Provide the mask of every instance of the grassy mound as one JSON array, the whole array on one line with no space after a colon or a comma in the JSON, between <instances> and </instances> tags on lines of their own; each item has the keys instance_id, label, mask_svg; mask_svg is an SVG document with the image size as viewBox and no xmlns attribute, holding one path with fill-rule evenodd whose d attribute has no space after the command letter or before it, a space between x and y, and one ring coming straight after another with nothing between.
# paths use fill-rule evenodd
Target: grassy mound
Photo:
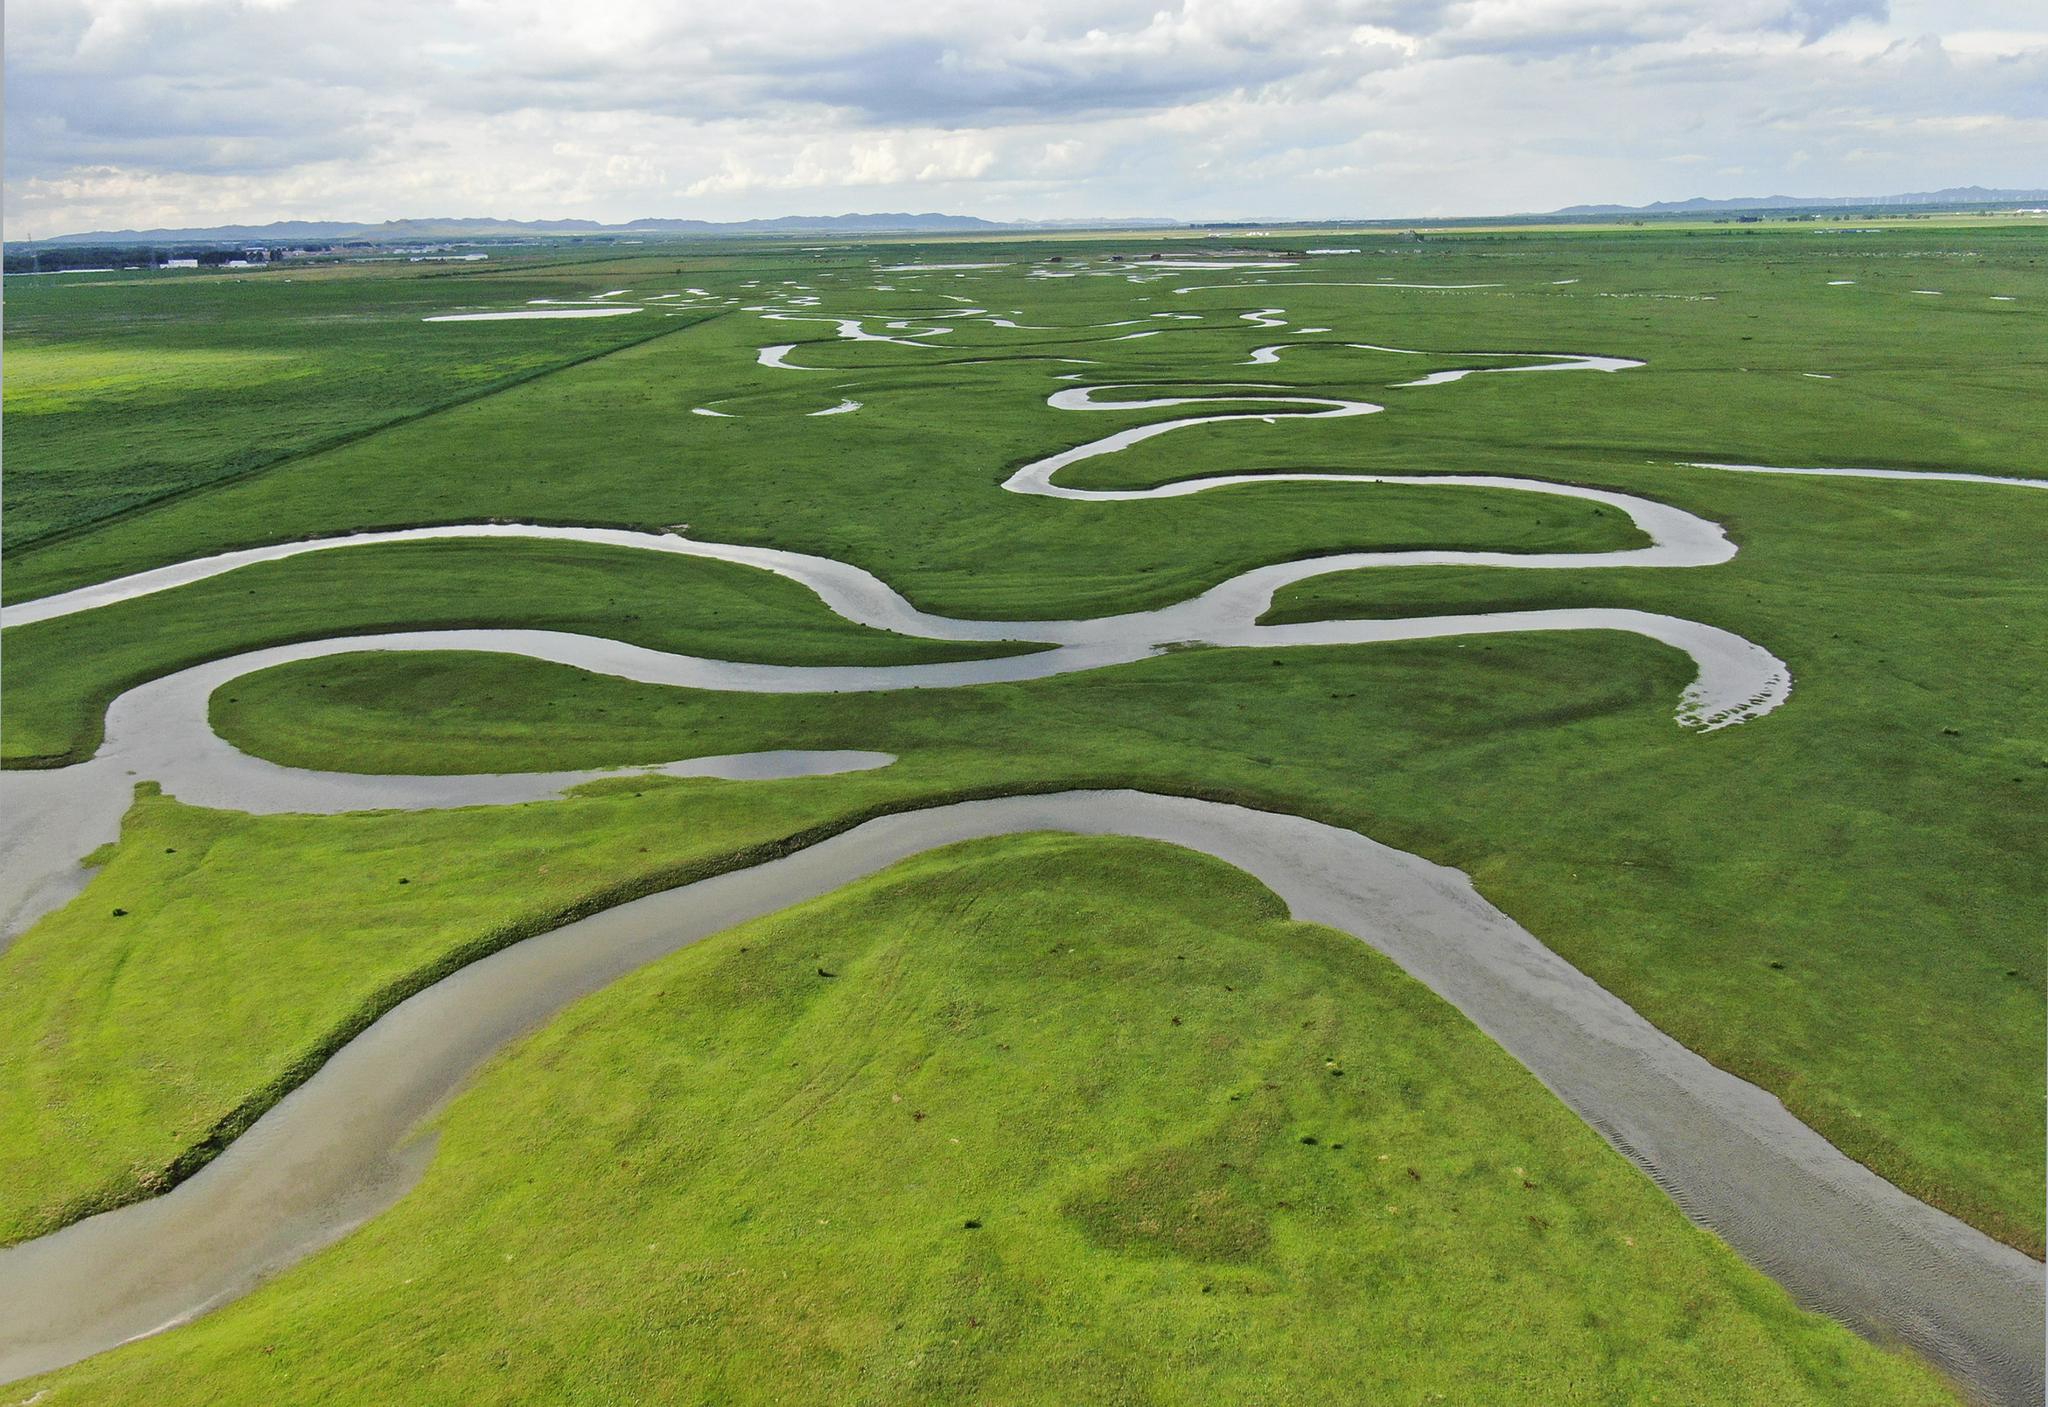
<instances>
[{"instance_id":1,"label":"grassy mound","mask_svg":"<svg viewBox=\"0 0 2048 1407\"><path fill-rule=\"evenodd\" d=\"M1897 1404L1952 1401L1931 1373L1804 1312L1704 1233L1466 1021L1351 938L1287 921L1269 892L1220 863L1147 842L1034 835L936 851L821 900L707 940L586 1000L503 1058L443 1116L434 1166L401 1205L243 1302L43 1381L53 1403L415 1402L1184 1402L1475 1401Z\"/></svg>"},{"instance_id":2,"label":"grassy mound","mask_svg":"<svg viewBox=\"0 0 2048 1407\"><path fill-rule=\"evenodd\" d=\"M1324 649L1187 651L1116 669L1017 685L823 698L725 694L639 685L524 659L460 654L332 657L250 676L214 697L214 725L241 747L295 765L406 772L584 767L759 747L867 747L930 760L946 789L1079 777L1308 815L1468 872L1492 901L1683 1044L1772 1091L1834 1144L1908 1190L2037 1255L2041 1244L2042 953L2030 918L2042 905L2039 738L2023 692L2001 684L2000 661L1971 635L1939 630L1944 601L1928 575L1927 597L1871 619L1841 607L1841 586L1808 581L1727 610L1798 663L1791 704L1758 722L1703 737L1675 727L1670 714L1690 669L1683 656L1628 635L1578 633ZM1594 573L1530 574L1533 585L1592 595ZM1637 573L1682 611L1676 573ZM1493 603L1482 580L1442 592ZM2011 631L2011 660L2040 651ZM1329 591L1389 588L1339 578Z\"/></svg>"}]
</instances>

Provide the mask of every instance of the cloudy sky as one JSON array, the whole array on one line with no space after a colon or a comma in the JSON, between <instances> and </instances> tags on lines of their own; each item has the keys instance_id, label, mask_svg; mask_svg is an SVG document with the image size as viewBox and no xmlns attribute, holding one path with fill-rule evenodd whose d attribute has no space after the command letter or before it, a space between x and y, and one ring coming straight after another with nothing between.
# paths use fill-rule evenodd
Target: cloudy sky
<instances>
[{"instance_id":1,"label":"cloudy sky","mask_svg":"<svg viewBox=\"0 0 2048 1407\"><path fill-rule=\"evenodd\" d=\"M2048 186L2048 0L1007 0L768 0L10 0L5 11L7 234L301 218L750 216L906 209L1023 217L1402 217L1546 209L1569 203L1759 194L1876 194L1961 184Z\"/></svg>"}]
</instances>

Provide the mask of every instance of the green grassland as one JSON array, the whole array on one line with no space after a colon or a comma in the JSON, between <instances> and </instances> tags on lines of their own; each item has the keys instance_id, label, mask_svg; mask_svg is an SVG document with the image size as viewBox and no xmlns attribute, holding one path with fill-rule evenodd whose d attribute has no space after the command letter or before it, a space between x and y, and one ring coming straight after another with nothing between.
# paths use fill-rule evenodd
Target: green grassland
<instances>
[{"instance_id":1,"label":"green grassland","mask_svg":"<svg viewBox=\"0 0 2048 1407\"><path fill-rule=\"evenodd\" d=\"M65 766L90 756L102 738L105 706L128 687L198 663L290 641L386 630L512 626L599 634L669 651L776 664L854 663L893 664L982 657L1037 647L930 642L854 625L833 614L796 583L730 564L577 543L461 540L354 547L265 564L158 595L16 628L6 635L9 681L4 759L9 766Z\"/></svg>"},{"instance_id":2,"label":"green grassland","mask_svg":"<svg viewBox=\"0 0 2048 1407\"><path fill-rule=\"evenodd\" d=\"M8 469L5 540L10 552L289 458L680 326L680 320L636 315L605 319L421 326L422 317L459 310L473 298L474 281L361 270L343 276L285 272L13 280L9 288L4 407ZM493 280L493 300L560 295L560 283L537 277Z\"/></svg>"},{"instance_id":3,"label":"green grassland","mask_svg":"<svg viewBox=\"0 0 2048 1407\"><path fill-rule=\"evenodd\" d=\"M120 845L80 900L42 922L9 950L0 1037L0 1185L6 1189L0 1243L24 1238L171 1184L197 1167L384 1010L468 960L611 903L758 860L918 790L920 778L886 773L764 784L626 778L592 784L574 804L332 817L260 817L201 810L146 793L128 818ZM279 864L290 864L291 883L279 884Z\"/></svg>"},{"instance_id":4,"label":"green grassland","mask_svg":"<svg viewBox=\"0 0 2048 1407\"><path fill-rule=\"evenodd\" d=\"M1118 278L878 274L871 263L1087 257L1144 240L612 255L445 280L336 275L319 286L391 310L359 391L430 345L465 348L442 372L480 390L523 369L562 368L466 401L442 382L389 427L322 450L344 412L262 444L235 385L163 423L197 490L22 546L10 514L5 596L14 601L229 547L362 529L491 519L646 527L822 554L870 569L925 609L979 617L1079 617L1167 604L1263 562L1367 549L1605 550L1642 540L1613 510L1530 494L1461 488L1276 485L1148 503L1065 503L1000 492L1016 465L1181 410L1058 412L1044 402L1069 374L1179 389L1242 380L1384 404L1355 420L1250 422L1167 435L1067 471L1061 482L1117 488L1248 469L1514 474L1639 492L1724 523L1741 555L1708 571L1377 571L1305 582L1279 598L1273 621L1590 604L1664 611L1742 632L1791 664L1794 696L1770 718L1702 738L1671 722L1687 661L1635 637L1575 634L1273 652L1203 650L1037 684L878 696L788 697L664 691L506 657L342 656L243 679L214 700L214 722L237 746L285 762L387 772L583 767L781 746L885 748L904 760L880 773L769 784L615 781L562 803L435 814L248 818L146 797L87 892L0 958L0 1240L27 1235L187 1172L377 1011L453 964L579 913L892 809L988 792L1106 784L1212 796L1317 817L1468 871L1489 898L1685 1044L1770 1089L1839 1146L1909 1190L2038 1255L2042 1246L2043 884L2048 740L2030 696L2045 667L2044 494L1975 486L1753 478L1675 467L1682 458L2048 474L2048 240L2038 230L1901 228L1879 236L1653 231L1344 240L1368 251L1185 296ZM266 643L359 631L464 625L545 625L733 659L848 663L967 657L976 651L852 628L789 583L738 568L591 548L503 542L350 549L312 555L4 635L7 766L89 753L106 699L138 680ZM420 325L421 311L694 284L751 305L792 279L819 287L826 314L931 319L957 328L932 350L834 340L825 322L767 322L740 306L636 343L654 314L589 322ZM460 1145L461 1106L426 1191L288 1283L357 1317L307 1379L374 1351L366 1341L396 1302L361 1292L427 1219L486 1224L437 1190L526 1175L501 1143ZM310 1300L265 1299L88 1368L96 1401L209 1354L197 1384ZM1349 1338L1317 1349L1280 1318L1258 1330L1335 1371L1385 1370L1389 1389L1471 1395L1459 1373L1565 1370L1486 1357L1375 1356ZM1482 376L1426 390L1394 386L1482 351L1609 353L1650 363L1628 373ZM958 1360L966 1392L1060 1396L1035 1324ZM479 1272L450 1319L408 1347L477 1363L519 1334L477 1327L529 1289ZM190 346L326 355L278 283ZM1669 1287L1612 1286L1643 1304L1582 1330L1636 1372L1650 1340L1679 1341ZM1419 1095L1451 1109L1500 1054L1474 1038L1412 1068ZM557 1026L523 1054L535 1098L573 1105L612 1044L551 1084L575 1040ZM1273 305L1340 340L1425 349L1413 356L1326 346L1246 367L1251 349L1298 337L1237 316ZM1102 1290L1103 1351L1198 1321ZM819 1373L845 1372L911 1282L882 1280L839 1350L807 1338ZM29 330L60 368L110 335L55 305ZM1770 1357L1773 1391L1855 1401L1851 1378L1818 1376ZM1204 313L1139 341L1094 325L1155 312ZM31 459L9 386L7 449L55 484L62 458ZM1303 286L1382 278L1501 287L1443 291ZM613 1175L602 1151L583 1173L536 1175L533 1196ZM1233 1370L1193 1361L1166 1397L1190 1382L1230 1396ZM959 321L948 293L1045 331ZM1592 1401L1634 1398L1562 1375L1547 1390ZM1721 1400L1762 1400L1766 1382L1726 1372ZM165 343L174 378L229 380ZM767 342L797 342L795 373L755 363ZM688 1351L707 1362L733 1347L700 1323ZM663 1118L736 1118L647 1096ZM1766 1316L1777 1354L1812 1332ZM508 1211L491 1236L546 1236ZM1481 1137L1460 1113L1444 1147ZM605 1042L647 1038L626 1015ZM843 397L860 413L811 420Z\"/></svg>"},{"instance_id":5,"label":"green grassland","mask_svg":"<svg viewBox=\"0 0 2048 1407\"><path fill-rule=\"evenodd\" d=\"M1226 866L1151 843L1038 836L950 848L687 950L587 1000L503 1057L439 1121L439 1148L423 1185L360 1233L191 1329L127 1347L21 1389L58 1404L302 1402L1260 1402L1541 1400L1546 1402L1933 1403L1954 1401L1928 1371L1803 1312L1678 1211L1468 1023L1348 936L1289 922L1271 894Z\"/></svg>"},{"instance_id":6,"label":"green grassland","mask_svg":"<svg viewBox=\"0 0 2048 1407\"><path fill-rule=\"evenodd\" d=\"M1688 662L1629 636L1542 636L1309 651L1193 652L1100 674L966 691L821 698L712 695L647 687L518 659L423 655L331 658L244 679L214 701L216 726L244 749L302 765L405 771L595 766L756 747L878 747L914 757L941 746L972 748L956 784L969 785L990 757L1055 738L1064 769L1156 790L1218 794L1342 824L1470 872L1487 895L1689 1047L1777 1092L1806 1121L1896 1182L2023 1246L2039 1246L2042 952L2030 919L2045 898L2037 868L2047 770L2023 681L2039 676L2040 648L2022 613L2002 656L1926 628L1921 659L1900 677L1839 641L1825 593L1801 606L1790 592L1768 613L1774 641L1814 644L1816 684L1767 721L1700 739L1669 721ZM1904 609L1862 628L1897 652ZM1963 697L1933 686L1945 673L1985 684ZM1920 609L1946 619L1956 604L1943 593Z\"/></svg>"},{"instance_id":7,"label":"green grassland","mask_svg":"<svg viewBox=\"0 0 2048 1407\"><path fill-rule=\"evenodd\" d=\"M964 325L932 349L834 342L823 325L733 315L112 526L83 539L15 556L5 585L10 600L257 540L495 516L547 522L690 523L698 536L815 551L867 566L927 608L962 614L1083 615L1168 600L1264 559L1375 545L1370 508L1333 489L1281 487L1146 506L1053 503L991 493L1009 467L1125 425L1175 413L1061 413L1042 403L1073 355L1097 361L1091 380L1245 379L1386 400L1389 413L1349 424L1239 425L1153 442L1128 455L1173 465L1173 477L1219 469L1293 466L1526 473L1613 482L1652 456L2024 471L2040 454L2026 403L2043 378L2040 243L2002 250L1995 257L1907 259L1891 244L1855 259L1844 241L1794 243L1783 260L1697 252L1687 239L1601 255L1582 242L1538 250L1515 244L1319 262L1309 272L1334 280L1390 273L1407 281L1504 281L1504 288L1440 292L1289 286L1301 274L1270 274L1271 284L1177 296L1112 279L951 281L998 311L1022 307L1050 333ZM1646 358L1651 369L1616 377L1478 377L1450 388L1384 390L1389 382L1468 362L1456 352L1581 351ZM1253 347L1282 339L1232 315L1271 303L1358 340L1441 351L1434 358L1297 350L1275 366L1237 367ZM834 303L891 316L946 308L936 292L872 293L866 274ZM1211 314L1139 342L1088 326L1153 311ZM832 371L796 374L753 364L762 342L818 340L797 359ZM819 426L805 415L846 395L864 400L863 412ZM1938 300L1909 293L1936 275L1956 291ZM731 421L689 415L699 405L737 413ZM590 289L629 273L585 274ZM1988 293L2015 290L2021 302L1991 303ZM1123 466L1086 465L1076 482Z\"/></svg>"}]
</instances>

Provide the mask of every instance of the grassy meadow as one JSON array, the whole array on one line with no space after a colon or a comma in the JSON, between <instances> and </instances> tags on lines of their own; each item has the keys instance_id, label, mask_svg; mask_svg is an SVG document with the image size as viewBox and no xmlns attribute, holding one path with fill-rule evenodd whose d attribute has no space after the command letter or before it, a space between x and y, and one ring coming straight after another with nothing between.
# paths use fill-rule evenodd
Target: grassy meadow
<instances>
[{"instance_id":1,"label":"grassy meadow","mask_svg":"<svg viewBox=\"0 0 2048 1407\"><path fill-rule=\"evenodd\" d=\"M1802 1311L1673 1206L1466 1021L1348 936L1288 921L1273 895L1221 863L1147 842L1034 836L948 848L685 950L586 1000L504 1056L439 1120L436 1158L422 1185L363 1231L191 1329L134 1344L22 1388L52 1403L513 1402L1186 1402L1469 1401L1939 1404L1956 1400L1926 1369Z\"/></svg>"},{"instance_id":2,"label":"grassy meadow","mask_svg":"<svg viewBox=\"0 0 2048 1407\"><path fill-rule=\"evenodd\" d=\"M105 705L133 685L206 661L289 641L392 630L508 626L599 634L673 652L777 664L863 663L892 664L981 657L1037 647L918 640L847 623L796 583L724 563L585 544L481 539L363 546L263 564L171 592L16 628L6 639L11 669L6 737L0 749L7 766L62 766L89 758L102 740Z\"/></svg>"},{"instance_id":3,"label":"grassy meadow","mask_svg":"<svg viewBox=\"0 0 2048 1407\"><path fill-rule=\"evenodd\" d=\"M643 314L584 320L421 326L422 317L463 310L472 301L468 280L442 272L397 274L387 265L352 271L148 273L14 280L9 288L4 409L9 467L4 541L9 551L70 536L103 522L530 378L678 326L676 322ZM550 297L559 286L539 279L495 281L492 298Z\"/></svg>"},{"instance_id":4,"label":"grassy meadow","mask_svg":"<svg viewBox=\"0 0 2048 1407\"><path fill-rule=\"evenodd\" d=\"M2048 494L2019 488L1727 475L1679 460L1920 468L2048 478L2048 234L1919 224L1872 234L1712 229L1346 237L1365 251L1271 271L1148 273L1146 238L621 252L436 277L358 268L312 278L41 280L9 310L7 601L239 546L377 528L496 520L640 527L826 555L870 570L926 610L982 618L1083 618L1172 603L1259 564L1354 550L1598 551L1643 541L1613 509L1536 494L1420 485L1269 485L1152 502L1076 503L1002 493L1015 467L1102 435L1207 409L1056 411L1045 398L1074 379L1197 396L1221 383L1375 401L1381 414L1326 422L1279 416L1168 434L1064 472L1064 485L1138 488L1216 472L1512 474L1639 493L1723 523L1740 555L1703 571L1370 570L1306 581L1276 600L1269 622L1586 605L1657 610L1739 631L1791 665L1791 701L1764 719L1703 737L1671 720L1689 662L1633 635L1537 634L1337 649L1185 650L1130 666L1026 684L880 695L770 696L667 690L504 656L345 655L244 677L212 700L215 726L240 748L290 765L393 772L555 770L779 747L883 748L902 760L881 772L764 784L617 778L558 803L437 813L251 818L144 794L83 894L0 955L0 1243L37 1233L185 1176L396 999L474 956L608 903L757 859L880 812L980 794L1106 784L1213 797L1315 817L1469 872L1487 898L1689 1047L1769 1089L1835 1144L1911 1192L2038 1256L2043 1248L2044 903ZM1113 1366L1129 1400L1312 1395L1338 1375L1404 1401L1510 1382L1553 1401L1822 1401L1941 1400L1917 1371L1789 1308L1483 1038L1372 954L1283 922L1243 876L1151 846L1035 838L927 860L672 959L588 1001L508 1056L449 1112L428 1182L358 1234L227 1312L58 1376L52 1400L368 1398L401 1383L439 1400L604 1399L634 1382L688 1395L1073 1400L1083 1351ZM4 765L57 766L91 754L108 700L148 677L285 640L414 628L531 625L764 663L905 663L1025 649L918 641L848 625L794 584L745 568L585 546L501 541L357 547L305 556L0 635ZM422 324L423 315L621 290L644 312L589 321ZM1485 352L1630 356L1646 367L1399 385ZM1427 1180L1387 1196L1381 1167L1300 1145L1306 1119L1403 1153ZM739 950L844 953L842 987L743 977ZM835 338L830 318L858 315L954 328L924 348ZM1203 1009L1204 1047L1171 1028L1195 963L1247 994ZM874 1114L891 1081L907 1081L965 1152ZM1092 985L1047 969L1051 933L1093 956ZM1542 1164L1543 1210L1487 1178ZM1268 1072L1341 1053L1344 1085ZM618 1279L645 1241L672 1251L646 1279ZM1257 1119L1218 1093L1281 1085ZM830 1232L790 1220L824 1198Z\"/></svg>"}]
</instances>

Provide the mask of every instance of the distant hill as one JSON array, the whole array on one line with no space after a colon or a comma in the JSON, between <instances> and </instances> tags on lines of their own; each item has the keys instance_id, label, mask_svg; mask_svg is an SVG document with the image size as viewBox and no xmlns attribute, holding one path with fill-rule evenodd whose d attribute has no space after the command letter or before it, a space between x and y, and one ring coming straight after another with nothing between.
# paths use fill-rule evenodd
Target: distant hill
<instances>
[{"instance_id":1,"label":"distant hill","mask_svg":"<svg viewBox=\"0 0 2048 1407\"><path fill-rule=\"evenodd\" d=\"M85 232L57 236L36 242L45 245L84 244L98 245L253 242L264 243L366 241L382 244L432 240L570 235L693 234L703 235L794 234L951 233L1061 228L1173 227L1177 221L1150 217L1111 221L1070 220L999 222L961 215L897 212L824 216L794 216L726 222L687 219L647 218L620 225L577 219L523 221L492 218L422 218L377 222L284 220L266 224Z\"/></svg>"},{"instance_id":2,"label":"distant hill","mask_svg":"<svg viewBox=\"0 0 2048 1407\"><path fill-rule=\"evenodd\" d=\"M1546 213L1561 216L1699 213L1799 209L1977 205L2048 202L2048 189L1995 189L1971 186L1932 191L1868 197L1805 197L1775 196L1717 199L1698 197L1680 201L1663 201L1641 206L1602 204L1574 205Z\"/></svg>"},{"instance_id":3,"label":"distant hill","mask_svg":"<svg viewBox=\"0 0 2048 1407\"><path fill-rule=\"evenodd\" d=\"M723 221L649 217L618 225L583 219L521 220L483 217L421 218L372 222L286 220L263 224L84 232L15 243L16 247L264 244L365 242L383 245L435 241L589 235L694 235L699 236L999 233L1060 229L1113 230L1210 227L1162 217L1001 221L942 213L883 212ZM1641 206L1580 204L1545 213L1558 217L1618 216L1846 208L2048 204L2048 189L1994 189L1974 186L1873 197L1802 197L1782 196L1664 201ZM1216 228L1329 224L1330 220L1219 221ZM1342 224L1395 225L1405 220L1337 221Z\"/></svg>"}]
</instances>

